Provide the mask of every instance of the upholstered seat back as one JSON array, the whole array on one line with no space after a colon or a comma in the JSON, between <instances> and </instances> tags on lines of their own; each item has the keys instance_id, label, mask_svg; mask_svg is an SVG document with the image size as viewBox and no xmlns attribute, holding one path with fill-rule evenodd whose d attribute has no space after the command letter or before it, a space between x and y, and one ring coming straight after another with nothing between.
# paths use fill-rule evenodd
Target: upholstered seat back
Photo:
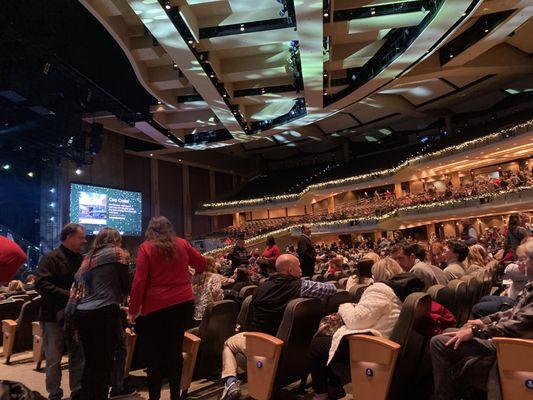
<instances>
[{"instance_id":1,"label":"upholstered seat back","mask_svg":"<svg viewBox=\"0 0 533 400\"><path fill-rule=\"evenodd\" d=\"M29 350L31 349L33 345L32 322L38 321L39 310L41 303L41 297L39 296L27 302L22 306L17 322L17 329L15 341L13 349L13 353Z\"/></svg>"},{"instance_id":2,"label":"upholstered seat back","mask_svg":"<svg viewBox=\"0 0 533 400\"><path fill-rule=\"evenodd\" d=\"M235 334L236 321L239 310L237 302L229 300L223 300L210 304L207 308L198 330L198 335L201 340L200 348L198 354L195 373L194 375L195 379L210 378L219 376L222 364L222 352L224 343L227 339Z\"/></svg>"},{"instance_id":3,"label":"upholstered seat back","mask_svg":"<svg viewBox=\"0 0 533 400\"><path fill-rule=\"evenodd\" d=\"M416 393L416 379L419 365L423 355L426 343L426 338L418 332L418 328L421 324L428 316L431 309L431 298L429 294L423 293L413 293L407 297L403 304L400 315L391 335L390 340L400 345L400 349L396 367L390 390L389 399L397 399L416 398L411 394Z\"/></svg>"},{"instance_id":4,"label":"upholstered seat back","mask_svg":"<svg viewBox=\"0 0 533 400\"><path fill-rule=\"evenodd\" d=\"M276 337L284 342L282 353L277 371L276 386L281 387L306 377L309 371L309 349L311 341L318 328L320 320L322 316L323 305L319 299L307 299L299 298L290 301L285 310L283 318L277 333Z\"/></svg>"},{"instance_id":5,"label":"upholstered seat back","mask_svg":"<svg viewBox=\"0 0 533 400\"><path fill-rule=\"evenodd\" d=\"M346 290L338 289L336 294L333 295L324 300L324 315L329 315L337 312L340 305L344 303L352 303L352 296Z\"/></svg>"},{"instance_id":6,"label":"upholstered seat back","mask_svg":"<svg viewBox=\"0 0 533 400\"><path fill-rule=\"evenodd\" d=\"M349 291L350 294L352 298L352 302L354 303L358 303L361 297L364 292L370 285L368 284L359 284L352 286Z\"/></svg>"}]
</instances>

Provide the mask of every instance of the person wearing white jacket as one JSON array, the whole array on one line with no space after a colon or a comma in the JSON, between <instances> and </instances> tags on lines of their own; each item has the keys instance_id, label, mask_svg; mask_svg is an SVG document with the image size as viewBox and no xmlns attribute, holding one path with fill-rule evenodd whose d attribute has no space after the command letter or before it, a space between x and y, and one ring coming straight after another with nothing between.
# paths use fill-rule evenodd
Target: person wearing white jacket
<instances>
[{"instance_id":1,"label":"person wearing white jacket","mask_svg":"<svg viewBox=\"0 0 533 400\"><path fill-rule=\"evenodd\" d=\"M350 334L365 333L386 338L390 337L401 312L402 303L409 294L423 290L424 286L421 280L411 273L402 273L387 281L375 283L366 290L357 304L350 303L340 304L338 312L344 324L331 336L315 336L311 345L311 365L312 383L315 394L314 400L324 400L330 398L341 398L342 391L341 379L332 371L331 366L332 362L344 366L349 370L349 362L348 341L342 339Z\"/></svg>"}]
</instances>

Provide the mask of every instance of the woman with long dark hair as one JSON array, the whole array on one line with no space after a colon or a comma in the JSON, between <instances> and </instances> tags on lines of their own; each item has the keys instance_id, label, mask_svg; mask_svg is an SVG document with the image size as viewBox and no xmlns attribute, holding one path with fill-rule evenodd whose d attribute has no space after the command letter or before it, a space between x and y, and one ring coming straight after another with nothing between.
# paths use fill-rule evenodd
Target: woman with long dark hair
<instances>
[{"instance_id":1,"label":"woman with long dark hair","mask_svg":"<svg viewBox=\"0 0 533 400\"><path fill-rule=\"evenodd\" d=\"M93 243L92 248L84 259L76 275L66 313L74 313L74 324L83 347L85 358L81 388L81 398L87 400L107 400L115 352L121 339L121 330L120 307L129 291L128 266L128 260L126 252L121 248L121 234L115 229L106 227L100 230Z\"/></svg>"},{"instance_id":2,"label":"woman with long dark hair","mask_svg":"<svg viewBox=\"0 0 533 400\"><path fill-rule=\"evenodd\" d=\"M203 256L185 240L176 236L169 220L164 217L155 217L150 220L145 236L146 239L139 248L136 261L136 269L131 291L128 317L131 323L140 315L145 316L142 330L147 346L147 368L149 395L150 400L160 400L162 379L166 377L169 383L171 400L178 400L180 396L180 381L183 361L182 350L184 332L192 323L194 312L194 296L190 282L189 265L199 274L204 272L206 263Z\"/></svg>"}]
</instances>

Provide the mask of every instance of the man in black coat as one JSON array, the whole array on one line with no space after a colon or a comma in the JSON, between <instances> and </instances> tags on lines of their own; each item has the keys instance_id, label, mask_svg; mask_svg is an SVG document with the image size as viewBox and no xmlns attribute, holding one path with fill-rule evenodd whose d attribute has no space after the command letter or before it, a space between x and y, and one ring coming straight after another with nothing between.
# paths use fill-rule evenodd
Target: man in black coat
<instances>
[{"instance_id":1,"label":"man in black coat","mask_svg":"<svg viewBox=\"0 0 533 400\"><path fill-rule=\"evenodd\" d=\"M80 394L84 358L83 351L80 344L68 337L63 328L63 320L64 310L67 304L75 274L81 265L82 259L81 251L86 242L84 227L78 224L70 223L63 228L60 234L61 245L42 257L38 266L35 289L41 296L41 306L39 319L43 334L43 346L46 362L46 389L50 400L59 400L64 396L61 387L61 359L65 343L67 344L69 359L69 377L71 392L71 399L75 400L79 398Z\"/></svg>"},{"instance_id":2,"label":"man in black coat","mask_svg":"<svg viewBox=\"0 0 533 400\"><path fill-rule=\"evenodd\" d=\"M236 243L234 247L226 258L232 262L232 272L241 265L248 263L250 256L246 250L245 245L244 234L239 234L237 237Z\"/></svg>"},{"instance_id":3,"label":"man in black coat","mask_svg":"<svg viewBox=\"0 0 533 400\"><path fill-rule=\"evenodd\" d=\"M312 242L310 237L311 233L310 226L306 224L301 227L301 235L298 241L298 246L297 251L300 261L300 265L302 272L302 276L306 276L310 277L314 274L314 270L316 258L316 253Z\"/></svg>"}]
</instances>

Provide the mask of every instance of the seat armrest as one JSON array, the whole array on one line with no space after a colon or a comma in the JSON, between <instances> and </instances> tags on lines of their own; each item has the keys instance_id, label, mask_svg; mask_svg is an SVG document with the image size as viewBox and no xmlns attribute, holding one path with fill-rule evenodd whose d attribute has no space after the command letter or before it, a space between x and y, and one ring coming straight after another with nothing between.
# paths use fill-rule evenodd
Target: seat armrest
<instances>
[{"instance_id":1,"label":"seat armrest","mask_svg":"<svg viewBox=\"0 0 533 400\"><path fill-rule=\"evenodd\" d=\"M367 335L361 335L357 334L348 337L349 342L350 362L353 396L355 398L371 398L375 400L383 400L387 399L389 389L394 372L400 348L400 345L388 339Z\"/></svg>"},{"instance_id":2,"label":"seat armrest","mask_svg":"<svg viewBox=\"0 0 533 400\"><path fill-rule=\"evenodd\" d=\"M247 332L244 334L246 342L247 373L248 377L248 392L251 397L257 400L267 400L271 397L273 386L276 376L277 368L284 342L276 337L264 333L254 332Z\"/></svg>"},{"instance_id":3,"label":"seat armrest","mask_svg":"<svg viewBox=\"0 0 533 400\"><path fill-rule=\"evenodd\" d=\"M182 391L183 390L187 390L190 386L192 379L196 363L197 356L201 341L201 339L193 334L189 332L185 332L184 337L182 349L183 359L183 363L180 387Z\"/></svg>"},{"instance_id":4,"label":"seat armrest","mask_svg":"<svg viewBox=\"0 0 533 400\"><path fill-rule=\"evenodd\" d=\"M9 357L13 354L13 348L15 340L16 332L18 324L15 320L6 319L2 321L3 343L3 354L6 358L6 363L10 362L9 361Z\"/></svg>"},{"instance_id":5,"label":"seat armrest","mask_svg":"<svg viewBox=\"0 0 533 400\"><path fill-rule=\"evenodd\" d=\"M137 334L130 328L126 328L124 334L125 334L126 356L126 360L124 368L125 369L124 373L126 378L128 376L130 371L136 344L137 338Z\"/></svg>"}]
</instances>

